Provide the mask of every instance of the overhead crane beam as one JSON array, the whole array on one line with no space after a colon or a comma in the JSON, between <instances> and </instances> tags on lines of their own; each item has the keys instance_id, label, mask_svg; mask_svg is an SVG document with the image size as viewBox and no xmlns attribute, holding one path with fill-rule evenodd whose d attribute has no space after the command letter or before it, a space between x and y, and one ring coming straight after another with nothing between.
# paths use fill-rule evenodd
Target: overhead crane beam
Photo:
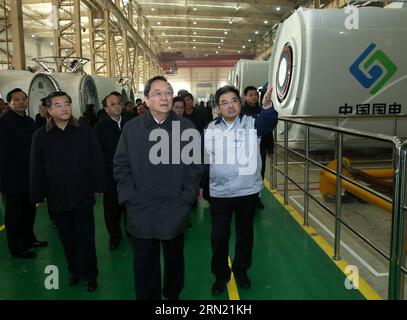
<instances>
[{"instance_id":1,"label":"overhead crane beam","mask_svg":"<svg viewBox=\"0 0 407 320\"><path fill-rule=\"evenodd\" d=\"M26 67L25 46L24 41L23 14L22 9L22 0L15 0L10 2L10 16L11 30L13 46L13 55L11 64L14 69L24 70Z\"/></svg>"},{"instance_id":2,"label":"overhead crane beam","mask_svg":"<svg viewBox=\"0 0 407 320\"><path fill-rule=\"evenodd\" d=\"M130 36L143 50L145 52L152 58L158 62L157 56L147 44L144 40L136 31L126 18L123 15L119 8L112 2L108 0L91 0L96 3L100 6L105 10L109 10L116 18L119 24L122 28L128 32Z\"/></svg>"}]
</instances>

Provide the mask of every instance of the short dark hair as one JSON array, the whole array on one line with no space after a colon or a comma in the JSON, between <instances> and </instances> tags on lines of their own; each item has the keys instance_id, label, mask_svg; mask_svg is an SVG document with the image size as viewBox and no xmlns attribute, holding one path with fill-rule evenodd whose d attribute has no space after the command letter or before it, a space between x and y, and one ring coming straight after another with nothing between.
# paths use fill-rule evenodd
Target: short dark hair
<instances>
[{"instance_id":1,"label":"short dark hair","mask_svg":"<svg viewBox=\"0 0 407 320\"><path fill-rule=\"evenodd\" d=\"M190 93L188 91L184 89L180 89L177 94L178 96L183 97L188 93Z\"/></svg>"},{"instance_id":2,"label":"short dark hair","mask_svg":"<svg viewBox=\"0 0 407 320\"><path fill-rule=\"evenodd\" d=\"M148 96L151 90L151 86L154 81L156 81L160 80L168 83L167 79L163 76L155 76L147 81L146 86L145 84L144 92L143 92L145 97L149 97Z\"/></svg>"},{"instance_id":3,"label":"short dark hair","mask_svg":"<svg viewBox=\"0 0 407 320\"><path fill-rule=\"evenodd\" d=\"M21 92L25 94L26 98L28 97L27 95L22 89L18 88L14 88L14 89L7 93L6 99L8 103L10 103L12 99L12 96L14 93Z\"/></svg>"},{"instance_id":4,"label":"short dark hair","mask_svg":"<svg viewBox=\"0 0 407 320\"><path fill-rule=\"evenodd\" d=\"M253 86L247 86L244 90L244 96L246 96L249 91L256 91L257 93L257 88Z\"/></svg>"},{"instance_id":5,"label":"short dark hair","mask_svg":"<svg viewBox=\"0 0 407 320\"><path fill-rule=\"evenodd\" d=\"M51 102L52 98L56 97L60 97L64 96L68 97L70 103L72 103L72 99L71 98L66 92L62 91L57 91L50 93L46 98L46 106L47 108L51 108Z\"/></svg>"},{"instance_id":6,"label":"short dark hair","mask_svg":"<svg viewBox=\"0 0 407 320\"><path fill-rule=\"evenodd\" d=\"M135 101L137 105L138 102L142 103L142 99L140 98L137 98Z\"/></svg>"},{"instance_id":7,"label":"short dark hair","mask_svg":"<svg viewBox=\"0 0 407 320\"><path fill-rule=\"evenodd\" d=\"M186 97L190 97L193 101L194 99L194 98L192 94L188 92L183 95L181 96L184 100Z\"/></svg>"},{"instance_id":8,"label":"short dark hair","mask_svg":"<svg viewBox=\"0 0 407 320\"><path fill-rule=\"evenodd\" d=\"M226 85L218 89L215 94L215 102L218 106L219 104L220 96L226 93L231 92L235 93L239 100L240 102L240 95L239 90L235 87L230 85Z\"/></svg>"},{"instance_id":9,"label":"short dark hair","mask_svg":"<svg viewBox=\"0 0 407 320\"><path fill-rule=\"evenodd\" d=\"M183 97L177 96L178 97L174 97L173 102L174 105L175 103L176 102L182 102L184 105L185 107L185 102Z\"/></svg>"},{"instance_id":10,"label":"short dark hair","mask_svg":"<svg viewBox=\"0 0 407 320\"><path fill-rule=\"evenodd\" d=\"M102 100L102 104L103 108L106 108L107 106L107 99L111 96L116 96L120 98L122 97L120 93L118 91L114 91L110 93Z\"/></svg>"},{"instance_id":11,"label":"short dark hair","mask_svg":"<svg viewBox=\"0 0 407 320\"><path fill-rule=\"evenodd\" d=\"M133 102L131 101L127 101L125 104L126 108L128 105L129 104L133 105Z\"/></svg>"}]
</instances>

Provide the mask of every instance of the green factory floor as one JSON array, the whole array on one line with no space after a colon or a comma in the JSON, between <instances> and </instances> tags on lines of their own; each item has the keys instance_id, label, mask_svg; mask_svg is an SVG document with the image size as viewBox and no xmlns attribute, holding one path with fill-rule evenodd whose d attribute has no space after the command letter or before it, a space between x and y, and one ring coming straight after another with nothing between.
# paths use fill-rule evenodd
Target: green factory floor
<instances>
[{"instance_id":1,"label":"green factory floor","mask_svg":"<svg viewBox=\"0 0 407 320\"><path fill-rule=\"evenodd\" d=\"M179 298L194 300L226 299L257 300L286 299L335 299L358 300L366 298L357 290L348 290L345 286L345 275L302 228L268 190L264 190L262 199L266 207L256 212L255 221L255 239L253 255L253 263L249 273L253 288L245 290L235 286L234 280L228 283L228 291L217 297L211 296L211 287L214 279L210 271L211 250L210 245L210 215L207 202L200 201L197 208L191 212L192 227L185 232L185 259L186 265L185 286ZM99 272L98 282L99 286L95 292L90 293L86 292L83 283L73 287L67 285L67 270L63 251L55 229L51 227L45 207L38 210L35 228L36 235L41 240L48 240L50 244L44 248L36 249L37 258L29 260L20 260L11 257L7 249L5 230L0 232L0 299L28 299L32 300L57 299L125 299L134 299L132 250L126 238L117 251L112 252L108 251L108 236L103 219L101 196L95 205L96 227L96 242ZM59 289L46 289L45 283L48 275L45 270L48 265L57 266L59 271ZM230 253L233 259L234 245L233 226Z\"/></svg>"}]
</instances>

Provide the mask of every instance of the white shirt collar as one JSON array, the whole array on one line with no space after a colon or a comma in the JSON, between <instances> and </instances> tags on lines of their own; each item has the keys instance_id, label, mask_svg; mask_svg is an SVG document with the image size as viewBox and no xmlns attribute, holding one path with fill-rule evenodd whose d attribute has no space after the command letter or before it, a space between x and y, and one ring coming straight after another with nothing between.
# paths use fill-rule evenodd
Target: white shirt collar
<instances>
[{"instance_id":1,"label":"white shirt collar","mask_svg":"<svg viewBox=\"0 0 407 320\"><path fill-rule=\"evenodd\" d=\"M154 120L158 123L156 124L161 124L168 118L168 114L166 117L166 118L161 121L157 120L153 115Z\"/></svg>"},{"instance_id":2,"label":"white shirt collar","mask_svg":"<svg viewBox=\"0 0 407 320\"><path fill-rule=\"evenodd\" d=\"M119 120L114 119L114 118L109 115L110 118L118 124L120 130L121 128L121 122L122 118L120 114Z\"/></svg>"}]
</instances>

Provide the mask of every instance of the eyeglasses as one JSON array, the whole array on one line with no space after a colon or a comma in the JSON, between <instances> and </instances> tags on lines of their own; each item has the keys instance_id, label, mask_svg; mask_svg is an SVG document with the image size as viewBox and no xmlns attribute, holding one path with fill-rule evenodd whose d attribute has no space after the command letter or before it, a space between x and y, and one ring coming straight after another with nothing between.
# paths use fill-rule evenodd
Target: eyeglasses
<instances>
[{"instance_id":1,"label":"eyeglasses","mask_svg":"<svg viewBox=\"0 0 407 320\"><path fill-rule=\"evenodd\" d=\"M164 97L162 98L167 97L165 98L173 97L173 91L169 91L163 92L155 91L157 92L153 92L150 94L150 98L159 98Z\"/></svg>"},{"instance_id":2,"label":"eyeglasses","mask_svg":"<svg viewBox=\"0 0 407 320\"><path fill-rule=\"evenodd\" d=\"M235 98L230 101L223 101L219 103L220 108L221 107L225 107L229 105L230 104L236 105L240 103L240 100L236 98Z\"/></svg>"}]
</instances>

